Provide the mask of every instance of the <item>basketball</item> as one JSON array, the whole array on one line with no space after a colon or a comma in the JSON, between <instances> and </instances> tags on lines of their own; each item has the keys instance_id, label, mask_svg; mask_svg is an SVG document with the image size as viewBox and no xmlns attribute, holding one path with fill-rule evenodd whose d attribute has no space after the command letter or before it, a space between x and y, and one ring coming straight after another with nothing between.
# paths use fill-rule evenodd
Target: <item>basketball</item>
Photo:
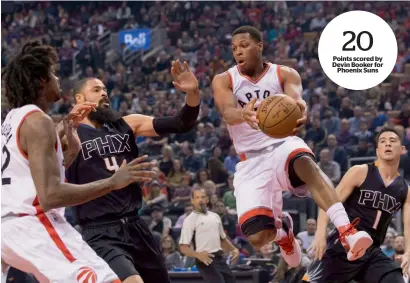
<instances>
[{"instance_id":1,"label":"basketball","mask_svg":"<svg viewBox=\"0 0 410 283\"><path fill-rule=\"evenodd\" d=\"M296 127L298 119L302 118L302 112L300 108L294 99L284 94L279 95L271 96L263 100L259 107L257 111L257 118L259 121L259 127L261 131L270 136L274 138L283 138L288 136L292 134L292 130Z\"/></svg>"}]
</instances>

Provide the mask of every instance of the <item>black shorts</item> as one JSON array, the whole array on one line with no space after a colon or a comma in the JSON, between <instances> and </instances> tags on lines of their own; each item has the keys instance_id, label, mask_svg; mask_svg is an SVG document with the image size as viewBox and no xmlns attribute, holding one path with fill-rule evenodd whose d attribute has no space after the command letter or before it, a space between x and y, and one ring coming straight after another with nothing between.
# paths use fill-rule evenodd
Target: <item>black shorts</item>
<instances>
[{"instance_id":1,"label":"black shorts","mask_svg":"<svg viewBox=\"0 0 410 283\"><path fill-rule=\"evenodd\" d=\"M400 267L391 259L384 254L378 246L373 246L368 249L363 257L354 261L349 261L347 258L347 254L337 237L337 232L336 235L332 235L328 240L327 249L321 261L316 261L311 264L308 269L308 280L305 282L318 283L346 283L352 280L363 283L378 283L384 275L395 270L401 271Z\"/></svg>"},{"instance_id":2,"label":"black shorts","mask_svg":"<svg viewBox=\"0 0 410 283\"><path fill-rule=\"evenodd\" d=\"M89 224L82 226L82 232L83 238L96 253L108 263L111 268L119 277L121 281L133 275L140 275L145 283L170 282L163 257L159 247L148 227L142 219L137 215L132 217L125 217L119 220Z\"/></svg>"}]
</instances>

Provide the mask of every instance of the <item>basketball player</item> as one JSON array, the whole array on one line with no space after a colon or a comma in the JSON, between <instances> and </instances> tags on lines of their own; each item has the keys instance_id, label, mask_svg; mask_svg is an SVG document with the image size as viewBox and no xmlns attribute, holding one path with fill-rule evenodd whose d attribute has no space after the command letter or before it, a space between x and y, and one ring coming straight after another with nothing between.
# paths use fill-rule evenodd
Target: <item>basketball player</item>
<instances>
[{"instance_id":1,"label":"basketball player","mask_svg":"<svg viewBox=\"0 0 410 283\"><path fill-rule=\"evenodd\" d=\"M313 198L320 207L325 210L339 231L341 240L346 246L349 260L354 260L361 256L359 252L371 245L371 238L366 232L359 232L351 225L343 206L338 200L331 182L315 163L314 155L302 139L292 136L281 139L275 139L266 135L258 129L255 109L261 101L269 96L284 93L294 98L305 114L306 104L301 97L302 91L301 78L296 71L288 67L262 62L263 45L260 33L255 27L243 26L234 31L232 39L232 49L237 65L214 78L212 85L216 105L226 121L234 145L241 158L235 174L234 183L239 223L243 232L254 247L259 248L273 240L280 245L282 255L291 267L299 266L301 258L301 251L298 242L294 240L292 219L288 213L282 213L282 189L292 191L298 195L306 195L308 187ZM297 133L306 121L306 113L303 118L299 120L300 126L293 131ZM277 218L282 218L283 229L277 229L275 223Z\"/></svg>"},{"instance_id":2,"label":"basketball player","mask_svg":"<svg viewBox=\"0 0 410 283\"><path fill-rule=\"evenodd\" d=\"M350 219L360 217L361 221L357 226L359 230L367 231L371 236L374 243L359 260L350 263L346 258L343 247L337 239L337 232L333 231L327 238L326 228L328 223L327 215L320 209L318 220L318 226L313 244L310 251L314 253L316 261L309 267L306 282L323 283L341 283L353 280L365 283L397 283L404 282L400 267L395 264L392 259L388 257L381 251L380 246L383 242L391 220L395 213L403 206L404 228L406 243L406 252L403 257L402 266L404 273L408 272L410 253L410 191L406 182L398 172L400 157L404 152L405 148L401 143L402 139L397 131L392 128L383 128L377 138L377 159L375 163L354 166L346 173L336 189L339 199L343 202Z\"/></svg>"},{"instance_id":3,"label":"basketball player","mask_svg":"<svg viewBox=\"0 0 410 283\"><path fill-rule=\"evenodd\" d=\"M131 114L122 118L112 109L106 88L102 82L95 78L87 78L77 83L74 89L75 103L93 102L98 104L96 112L91 112L82 122L77 130L82 146L81 151L67 171L67 181L77 184L81 184L102 179L112 175L118 168L123 159L130 160L138 156L138 149L134 139L138 136L151 137L173 133L181 133L189 131L195 126L199 111L200 100L199 95L198 82L185 61L184 68L178 60L172 63L171 70L176 88L187 93L186 102L181 111L176 116L155 118L138 114ZM76 206L77 219L82 229L83 238L109 265L123 282L129 283L134 282L159 282L163 283L170 282L162 254L147 225L138 215L142 200L140 184L133 183L123 190L110 193L94 200Z\"/></svg>"},{"instance_id":4,"label":"basketball player","mask_svg":"<svg viewBox=\"0 0 410 283\"><path fill-rule=\"evenodd\" d=\"M32 273L39 282L81 282L85 283L98 282L119 282L118 277L109 267L82 239L80 234L65 220L63 207L80 204L115 190L125 187L132 182L150 180L154 172L140 170L152 167L152 163L139 163L144 159L137 159L122 167L111 177L95 182L82 185L75 185L64 183L63 154L61 144L51 118L46 114L51 103L59 100L61 91L58 80L54 73L54 68L58 55L52 47L34 42L25 44L22 50L9 64L2 74L5 86L6 96L13 109L7 115L2 126L2 193L1 204L2 230L1 257L5 263L27 273ZM84 114L90 113L92 106L76 107L76 114Z\"/></svg>"}]
</instances>

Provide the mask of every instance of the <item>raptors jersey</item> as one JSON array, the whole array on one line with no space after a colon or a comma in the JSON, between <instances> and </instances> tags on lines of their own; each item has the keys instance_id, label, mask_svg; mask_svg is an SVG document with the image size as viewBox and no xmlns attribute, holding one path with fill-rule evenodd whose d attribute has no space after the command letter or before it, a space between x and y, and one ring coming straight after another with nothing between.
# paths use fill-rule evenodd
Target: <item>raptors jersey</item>
<instances>
[{"instance_id":1,"label":"raptors jersey","mask_svg":"<svg viewBox=\"0 0 410 283\"><path fill-rule=\"evenodd\" d=\"M237 100L237 107L241 109L245 107L252 99L257 98L255 105L255 112L263 100L267 97L283 93L279 69L279 65L268 63L264 63L264 72L255 80L241 73L238 66L234 66L227 71L228 76L229 75L231 87L236 100ZM288 138L276 139L268 136L261 131L257 131L253 129L245 122L233 125L228 125L228 129L233 143L236 150L239 154L245 153L251 151L256 151L267 147L273 144L286 140Z\"/></svg>"},{"instance_id":2,"label":"raptors jersey","mask_svg":"<svg viewBox=\"0 0 410 283\"><path fill-rule=\"evenodd\" d=\"M2 218L6 216L31 215L35 215L42 211L38 202L36 189L31 175L28 158L25 152L21 149L19 141L19 131L25 119L31 114L35 112L42 112L41 109L34 105L25 105L25 106L11 110L8 114L2 126L2 137L1 141L2 151L2 168L1 166L2 178L1 205L1 214ZM58 165L60 169L60 178L63 182L65 178L63 162L63 154L60 141L61 140L57 139L56 149L57 151ZM64 215L64 208L56 210L60 213Z\"/></svg>"}]
</instances>

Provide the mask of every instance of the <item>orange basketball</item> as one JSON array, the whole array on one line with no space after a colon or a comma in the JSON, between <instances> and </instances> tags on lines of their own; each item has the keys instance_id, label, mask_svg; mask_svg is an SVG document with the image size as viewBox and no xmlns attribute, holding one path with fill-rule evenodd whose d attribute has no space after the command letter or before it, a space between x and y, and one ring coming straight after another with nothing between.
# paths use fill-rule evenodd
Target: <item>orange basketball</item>
<instances>
[{"instance_id":1,"label":"orange basketball","mask_svg":"<svg viewBox=\"0 0 410 283\"><path fill-rule=\"evenodd\" d=\"M302 112L300 108L294 99L284 94L279 95L271 96L263 100L259 107L257 111L257 118L259 121L259 126L262 131L266 134L274 138L283 138L288 136L292 134L292 130L296 127L298 119L302 118Z\"/></svg>"}]
</instances>

